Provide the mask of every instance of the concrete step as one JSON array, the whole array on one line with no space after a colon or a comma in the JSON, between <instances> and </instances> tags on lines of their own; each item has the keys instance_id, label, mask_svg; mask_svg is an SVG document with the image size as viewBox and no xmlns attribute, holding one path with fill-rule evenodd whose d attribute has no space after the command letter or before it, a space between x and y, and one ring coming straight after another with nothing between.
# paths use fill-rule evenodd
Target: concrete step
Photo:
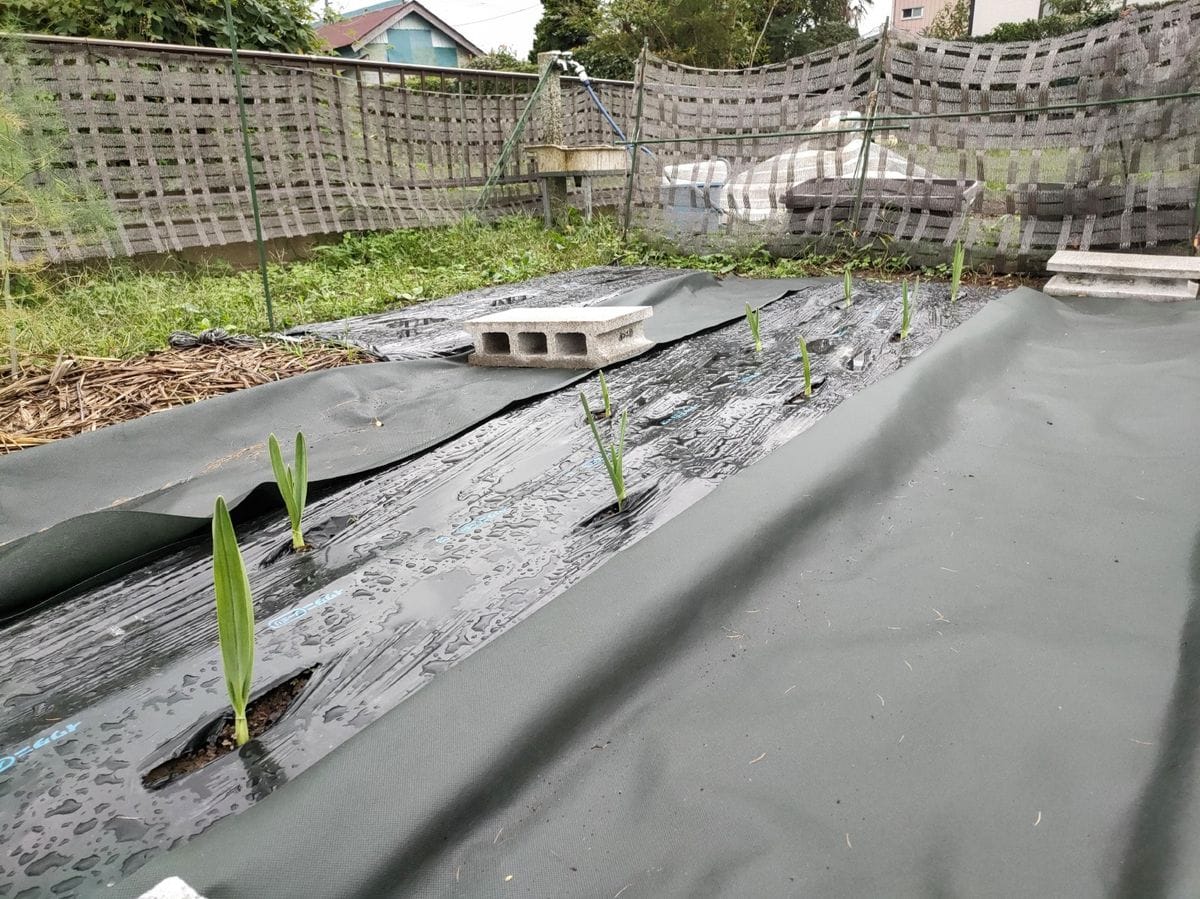
<instances>
[{"instance_id":1,"label":"concrete step","mask_svg":"<svg viewBox=\"0 0 1200 899\"><path fill-rule=\"evenodd\" d=\"M1069 273L1055 275L1045 286L1042 291L1054 297L1090 297L1171 302L1197 300L1199 286L1194 282L1178 279L1115 277Z\"/></svg>"},{"instance_id":2,"label":"concrete step","mask_svg":"<svg viewBox=\"0 0 1200 899\"><path fill-rule=\"evenodd\" d=\"M509 309L464 322L464 328L474 337L475 351L468 358L469 364L485 366L586 369L599 368L640 354L655 345L644 336L644 323L654 310L645 306L598 306L594 307L552 307L532 309Z\"/></svg>"},{"instance_id":3,"label":"concrete step","mask_svg":"<svg viewBox=\"0 0 1200 899\"><path fill-rule=\"evenodd\" d=\"M1060 250L1053 255L1047 264L1048 271L1059 273L1070 273L1200 281L1200 257L1074 251Z\"/></svg>"}]
</instances>

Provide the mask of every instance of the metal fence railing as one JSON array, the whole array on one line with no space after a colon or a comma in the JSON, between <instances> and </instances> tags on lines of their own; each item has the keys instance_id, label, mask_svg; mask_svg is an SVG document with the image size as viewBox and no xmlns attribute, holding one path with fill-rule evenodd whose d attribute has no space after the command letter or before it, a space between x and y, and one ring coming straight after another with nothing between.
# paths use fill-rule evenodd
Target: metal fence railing
<instances>
[{"instance_id":1,"label":"metal fence railing","mask_svg":"<svg viewBox=\"0 0 1200 899\"><path fill-rule=\"evenodd\" d=\"M972 262L1004 269L1035 268L1058 248L1184 250L1196 231L1200 162L1200 1L1189 1L1136 12L1094 31L1034 42L1003 44L949 42L893 31L782 64L737 72L698 70L651 58L643 63L638 87L643 93L638 143L654 151L653 161L641 156L629 198L631 223L693 252L763 245L784 256L837 241L887 242L921 262L944 261L961 240Z\"/></svg>"}]
</instances>

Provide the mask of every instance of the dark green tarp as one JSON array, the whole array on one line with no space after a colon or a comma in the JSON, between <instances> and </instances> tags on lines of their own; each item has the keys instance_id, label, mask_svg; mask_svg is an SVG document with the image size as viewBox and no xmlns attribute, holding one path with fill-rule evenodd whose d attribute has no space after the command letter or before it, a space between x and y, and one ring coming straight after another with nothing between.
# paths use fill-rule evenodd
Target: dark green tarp
<instances>
[{"instance_id":1,"label":"dark green tarp","mask_svg":"<svg viewBox=\"0 0 1200 899\"><path fill-rule=\"evenodd\" d=\"M849 400L807 432L754 465L421 691L270 798L150 864L114 892L127 897L174 873L210 897L555 896L1200 896L1200 810L1195 795L1200 713L1200 306L1059 300L1024 289L996 301L897 374Z\"/></svg>"}]
</instances>

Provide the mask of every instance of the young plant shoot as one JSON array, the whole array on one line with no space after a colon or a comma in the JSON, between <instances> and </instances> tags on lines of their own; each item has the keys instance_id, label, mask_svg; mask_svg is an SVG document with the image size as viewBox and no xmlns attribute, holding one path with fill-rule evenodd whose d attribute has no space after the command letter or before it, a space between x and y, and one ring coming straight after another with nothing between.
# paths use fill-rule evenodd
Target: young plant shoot
<instances>
[{"instance_id":1,"label":"young plant shoot","mask_svg":"<svg viewBox=\"0 0 1200 899\"><path fill-rule=\"evenodd\" d=\"M754 309L747 303L745 309L746 320L749 326L754 345L755 352L759 354L762 350L762 342L760 332L760 310Z\"/></svg>"},{"instance_id":2,"label":"young plant shoot","mask_svg":"<svg viewBox=\"0 0 1200 899\"><path fill-rule=\"evenodd\" d=\"M307 547L303 539L301 524L306 501L308 471L306 445L303 433L298 431L295 442L295 469L284 463L278 441L272 432L268 442L271 463L277 484L285 504L291 525L293 551L301 551Z\"/></svg>"},{"instance_id":3,"label":"young plant shoot","mask_svg":"<svg viewBox=\"0 0 1200 899\"><path fill-rule=\"evenodd\" d=\"M812 384L810 360L805 339L801 336L799 339L799 347L801 355L804 385L804 397L809 399L812 395Z\"/></svg>"},{"instance_id":4,"label":"young plant shoot","mask_svg":"<svg viewBox=\"0 0 1200 899\"><path fill-rule=\"evenodd\" d=\"M964 247L961 241L955 242L951 271L950 301L952 304L956 302L960 287L965 255Z\"/></svg>"},{"instance_id":5,"label":"young plant shoot","mask_svg":"<svg viewBox=\"0 0 1200 899\"><path fill-rule=\"evenodd\" d=\"M910 302L909 290L907 280L902 282L902 316L900 332L899 333L901 342L905 341L909 333L911 323L912 305L916 298L917 287L919 287L919 278L914 287L912 301Z\"/></svg>"},{"instance_id":6,"label":"young plant shoot","mask_svg":"<svg viewBox=\"0 0 1200 899\"><path fill-rule=\"evenodd\" d=\"M607 446L601 437L592 412L585 396L581 390L580 397L587 420L616 495L618 512L623 511L626 495L623 468L623 456L628 417L628 411L623 409L619 422L619 435L616 443L610 442Z\"/></svg>"},{"instance_id":7,"label":"young plant shoot","mask_svg":"<svg viewBox=\"0 0 1200 899\"><path fill-rule=\"evenodd\" d=\"M606 418L611 418L612 414L610 396L607 383L603 370L599 370L599 380L604 414Z\"/></svg>"},{"instance_id":8,"label":"young plant shoot","mask_svg":"<svg viewBox=\"0 0 1200 899\"><path fill-rule=\"evenodd\" d=\"M246 710L250 695L254 652L254 613L250 587L227 507L223 497L217 497L212 522L214 586L220 646L226 682L234 714L234 735L239 748L249 740Z\"/></svg>"},{"instance_id":9,"label":"young plant shoot","mask_svg":"<svg viewBox=\"0 0 1200 899\"><path fill-rule=\"evenodd\" d=\"M850 266L847 266L844 272L843 288L844 290L845 308L849 308L852 304L852 274Z\"/></svg>"}]
</instances>

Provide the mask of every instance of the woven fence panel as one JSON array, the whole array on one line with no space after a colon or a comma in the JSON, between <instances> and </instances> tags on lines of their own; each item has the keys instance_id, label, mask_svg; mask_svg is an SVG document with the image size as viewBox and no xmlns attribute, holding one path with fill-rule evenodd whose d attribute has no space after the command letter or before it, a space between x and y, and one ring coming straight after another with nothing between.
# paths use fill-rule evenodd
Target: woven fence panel
<instances>
[{"instance_id":1,"label":"woven fence panel","mask_svg":"<svg viewBox=\"0 0 1200 899\"><path fill-rule=\"evenodd\" d=\"M393 66L344 66L322 59L250 56L242 60L244 91L264 236L270 239L363 230L447 224L460 220L474 208L529 97L534 78L408 72ZM0 90L32 92L50 101L63 144L54 173L79 185L81 192L109 208L108 227L82 232L59 223L56 228L18 227L14 243L18 260L42 256L52 261L168 252L254 240L254 226L229 55L38 39L26 42L0 69ZM479 213L483 218L540 210L538 186L523 146L517 146ZM564 81L564 116L569 142L613 142L613 132L577 81ZM597 84L619 121L629 122L629 86ZM532 131L520 143L536 142Z\"/></svg>"},{"instance_id":2,"label":"woven fence panel","mask_svg":"<svg viewBox=\"0 0 1200 899\"><path fill-rule=\"evenodd\" d=\"M1192 1L1134 13L1093 31L1042 41L999 45L941 41L897 32L793 63L818 86L800 95L781 67L737 73L702 72L652 59L646 70L643 134L694 138L642 158L635 199L636 223L696 252L760 244L787 255L846 240L900 249L918 262L944 261L958 239L969 249L972 263L1034 269L1059 248L1183 250L1191 236L1200 168L1200 95L1155 99L1200 91L1200 3ZM711 140L714 135L760 134L730 143ZM820 128L841 134L782 136ZM722 158L725 167L686 168Z\"/></svg>"},{"instance_id":3,"label":"woven fence panel","mask_svg":"<svg viewBox=\"0 0 1200 899\"><path fill-rule=\"evenodd\" d=\"M789 184L795 173L788 157L759 178L738 178L800 143L831 149L841 136L798 138L786 136L838 111L856 109L866 101L879 51L878 39L853 41L791 62L741 71L716 71L695 69L651 57L646 67L641 133L653 155L640 154L632 201L638 226L698 252L761 244L781 230L769 220L780 216L782 195L768 186ZM815 175L823 186L840 175L850 175L831 156ZM754 207L753 215L730 214L732 206Z\"/></svg>"}]
</instances>

